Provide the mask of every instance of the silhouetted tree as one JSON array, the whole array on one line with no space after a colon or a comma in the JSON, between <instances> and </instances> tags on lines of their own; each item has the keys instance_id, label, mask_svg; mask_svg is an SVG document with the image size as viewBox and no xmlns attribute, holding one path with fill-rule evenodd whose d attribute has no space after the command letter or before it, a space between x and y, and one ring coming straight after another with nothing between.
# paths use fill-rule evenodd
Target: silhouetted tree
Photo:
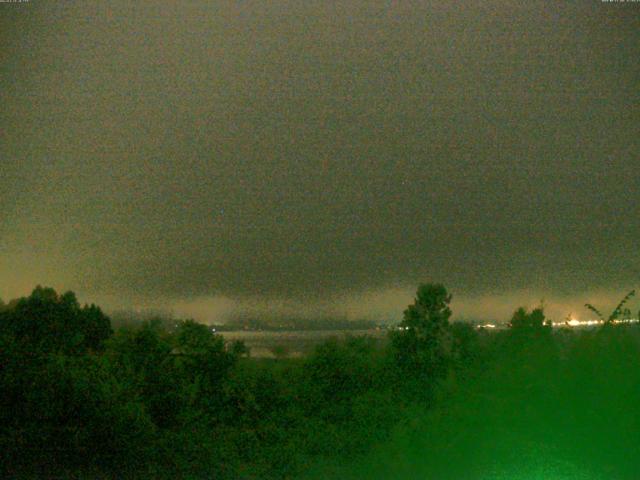
<instances>
[{"instance_id":1,"label":"silhouetted tree","mask_svg":"<svg viewBox=\"0 0 640 480\"><path fill-rule=\"evenodd\" d=\"M192 406L206 410L214 417L218 414L222 414L222 406L225 400L223 386L236 362L238 357L235 353L226 351L224 337L213 333L211 327L198 323L192 320L179 322L174 334L175 348L172 352L182 376L193 384L189 394L190 401Z\"/></svg>"},{"instance_id":2,"label":"silhouetted tree","mask_svg":"<svg viewBox=\"0 0 640 480\"><path fill-rule=\"evenodd\" d=\"M104 342L112 333L109 319L95 304L81 308L73 292L67 292L59 296L54 289L37 286L29 297L22 298L8 307L0 318L3 324L2 330L12 335L18 345L32 353L81 353L91 350L96 351L104 348Z\"/></svg>"},{"instance_id":3,"label":"silhouetted tree","mask_svg":"<svg viewBox=\"0 0 640 480\"><path fill-rule=\"evenodd\" d=\"M400 324L400 330L393 332L391 336L392 344L398 364L403 370L432 378L442 377L448 368L452 352L452 339L449 327L449 319L452 313L449 307L452 297L442 284L423 284L418 288L414 303L405 310L403 320Z\"/></svg>"},{"instance_id":4,"label":"silhouetted tree","mask_svg":"<svg viewBox=\"0 0 640 480\"><path fill-rule=\"evenodd\" d=\"M519 307L514 313L510 321L509 325L513 330L542 329L545 325L545 317L543 308L539 307L529 312L523 307Z\"/></svg>"},{"instance_id":5,"label":"silhouetted tree","mask_svg":"<svg viewBox=\"0 0 640 480\"><path fill-rule=\"evenodd\" d=\"M589 303L585 304L586 309L587 308L597 315L600 320L606 325L610 325L621 318L630 318L631 314L629 308L623 308L628 301L635 295L635 290L631 290L627 295L625 295L612 312L606 320L603 315L599 310ZM640 311L639 314L640 317Z\"/></svg>"},{"instance_id":6,"label":"silhouetted tree","mask_svg":"<svg viewBox=\"0 0 640 480\"><path fill-rule=\"evenodd\" d=\"M135 330L127 329L120 329L109 342L108 347L111 361L115 371L122 381L132 383L140 395L154 423L162 427L174 426L183 404L180 393L183 377L174 364L174 359L171 354L172 350L171 340L162 329L161 323L156 321L148 321Z\"/></svg>"}]
</instances>

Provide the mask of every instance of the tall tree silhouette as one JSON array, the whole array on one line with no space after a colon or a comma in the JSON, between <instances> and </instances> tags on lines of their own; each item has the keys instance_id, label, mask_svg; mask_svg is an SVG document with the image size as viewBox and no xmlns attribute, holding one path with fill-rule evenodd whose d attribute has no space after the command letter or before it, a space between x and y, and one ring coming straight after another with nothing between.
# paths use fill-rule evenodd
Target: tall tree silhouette
<instances>
[{"instance_id":1,"label":"tall tree silhouette","mask_svg":"<svg viewBox=\"0 0 640 480\"><path fill-rule=\"evenodd\" d=\"M392 333L391 339L398 364L403 369L421 375L426 375L433 378L441 377L446 373L452 352L452 338L449 326L449 319L452 313L449 307L452 297L442 284L421 284L417 291L414 303L404 311L404 318L400 325L400 330Z\"/></svg>"}]
</instances>

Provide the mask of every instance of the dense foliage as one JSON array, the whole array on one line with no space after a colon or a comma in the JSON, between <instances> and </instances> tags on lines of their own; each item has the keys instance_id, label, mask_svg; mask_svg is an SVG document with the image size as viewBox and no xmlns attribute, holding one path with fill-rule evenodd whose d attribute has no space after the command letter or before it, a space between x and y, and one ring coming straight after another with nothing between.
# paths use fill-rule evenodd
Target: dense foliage
<instances>
[{"instance_id":1,"label":"dense foliage","mask_svg":"<svg viewBox=\"0 0 640 480\"><path fill-rule=\"evenodd\" d=\"M80 307L74 295L37 287L31 296L0 306L0 476L15 478L208 478L225 479L312 478L516 478L512 472L530 470L533 476L541 475L540 459L548 459L550 478L636 478L640 426L636 412L640 399L640 335L635 326L612 325L582 332L549 329L542 309L515 311L511 329L500 332L480 331L467 324L449 323L451 297L442 285L421 285L400 326L384 346L368 337L327 340L306 358L254 359L240 343L227 343L208 326L184 320L168 329L159 321L112 331L107 317L95 306Z\"/></svg>"}]
</instances>

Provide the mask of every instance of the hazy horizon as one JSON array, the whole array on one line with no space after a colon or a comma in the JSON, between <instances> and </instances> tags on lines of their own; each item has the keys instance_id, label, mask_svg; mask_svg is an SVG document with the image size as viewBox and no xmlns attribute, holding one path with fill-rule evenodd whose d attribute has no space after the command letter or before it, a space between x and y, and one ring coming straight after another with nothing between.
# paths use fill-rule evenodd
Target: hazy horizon
<instances>
[{"instance_id":1,"label":"hazy horizon","mask_svg":"<svg viewBox=\"0 0 640 480\"><path fill-rule=\"evenodd\" d=\"M259 318L271 320L297 318L318 321L325 319L368 320L383 323L401 322L404 310L414 301L415 289L395 287L382 290L337 295L323 300L307 301L273 297L269 298L259 297L204 296L180 298L126 298L112 296L88 295L75 291L81 303L96 303L111 315L131 312L146 315L160 314L179 319L191 318L204 324L223 323L242 318ZM475 321L505 323L509 321L514 311L521 306L530 309L543 306L547 318L556 322L564 321L569 317L581 320L595 319L595 315L585 307L584 303L591 303L608 315L631 288L625 290L585 292L580 296L539 295L540 292L522 291L505 294L490 294L471 296L458 296L454 290L451 306L453 312L452 321ZM630 304L633 316L639 311L637 298L632 298ZM18 296L27 296L30 290ZM6 302L10 298L0 298ZM61 294L65 289L59 288Z\"/></svg>"}]
</instances>

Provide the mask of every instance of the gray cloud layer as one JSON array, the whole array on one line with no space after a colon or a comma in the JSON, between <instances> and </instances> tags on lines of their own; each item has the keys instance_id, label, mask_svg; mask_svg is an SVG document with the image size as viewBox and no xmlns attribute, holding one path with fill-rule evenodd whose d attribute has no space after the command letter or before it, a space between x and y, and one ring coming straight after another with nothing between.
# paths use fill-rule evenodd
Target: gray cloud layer
<instances>
[{"instance_id":1,"label":"gray cloud layer","mask_svg":"<svg viewBox=\"0 0 640 480\"><path fill-rule=\"evenodd\" d=\"M336 298L370 298L361 292L410 291L419 281L439 280L468 297L521 291L552 292L565 296L634 286L640 271L640 211L639 4L489 1L457 5L438 2L353 2L108 2L2 4L1 154L0 297L23 293L39 282L92 294L153 299L236 298L342 305Z\"/></svg>"}]
</instances>

